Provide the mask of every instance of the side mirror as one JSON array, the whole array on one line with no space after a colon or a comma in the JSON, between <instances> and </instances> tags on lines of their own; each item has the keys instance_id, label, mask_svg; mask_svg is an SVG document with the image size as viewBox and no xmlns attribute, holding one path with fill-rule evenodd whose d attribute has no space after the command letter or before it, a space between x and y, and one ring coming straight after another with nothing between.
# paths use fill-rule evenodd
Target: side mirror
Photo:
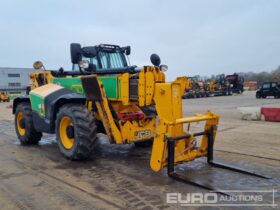
<instances>
[{"instance_id":1,"label":"side mirror","mask_svg":"<svg viewBox=\"0 0 280 210\"><path fill-rule=\"evenodd\" d=\"M43 68L44 70L44 66L42 62L41 61L37 61L33 63L33 68L37 70L42 69Z\"/></svg>"},{"instance_id":2,"label":"side mirror","mask_svg":"<svg viewBox=\"0 0 280 210\"><path fill-rule=\"evenodd\" d=\"M126 55L130 55L131 53L131 47L129 46L128 45L125 49L125 53Z\"/></svg>"},{"instance_id":3,"label":"side mirror","mask_svg":"<svg viewBox=\"0 0 280 210\"><path fill-rule=\"evenodd\" d=\"M81 59L81 45L77 43L71 43L70 46L71 62L74 64L78 64Z\"/></svg>"},{"instance_id":4,"label":"side mirror","mask_svg":"<svg viewBox=\"0 0 280 210\"><path fill-rule=\"evenodd\" d=\"M121 52L127 54L125 55L130 55L131 53L131 47L129 46L125 46L127 47L122 47L121 50Z\"/></svg>"},{"instance_id":5,"label":"side mirror","mask_svg":"<svg viewBox=\"0 0 280 210\"><path fill-rule=\"evenodd\" d=\"M150 57L151 63L155 66L159 66L161 62L161 61L160 57L156 54L152 54Z\"/></svg>"}]
</instances>

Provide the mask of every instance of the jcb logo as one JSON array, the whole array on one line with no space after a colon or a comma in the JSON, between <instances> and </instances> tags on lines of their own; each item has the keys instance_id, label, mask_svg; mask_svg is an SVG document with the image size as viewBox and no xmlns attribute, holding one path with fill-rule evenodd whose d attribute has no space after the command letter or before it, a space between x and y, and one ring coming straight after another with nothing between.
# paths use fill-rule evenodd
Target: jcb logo
<instances>
[{"instance_id":1,"label":"jcb logo","mask_svg":"<svg viewBox=\"0 0 280 210\"><path fill-rule=\"evenodd\" d=\"M142 139L147 138L151 136L151 131L149 130L143 130L139 131L136 131L135 134L135 138L138 139Z\"/></svg>"}]
</instances>

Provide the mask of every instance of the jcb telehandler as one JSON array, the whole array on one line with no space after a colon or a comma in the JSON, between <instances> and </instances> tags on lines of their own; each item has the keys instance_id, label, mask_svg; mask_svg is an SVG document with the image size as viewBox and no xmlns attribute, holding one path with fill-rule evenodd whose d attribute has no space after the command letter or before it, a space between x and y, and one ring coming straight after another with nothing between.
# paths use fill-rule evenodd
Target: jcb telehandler
<instances>
[{"instance_id":1,"label":"jcb telehandler","mask_svg":"<svg viewBox=\"0 0 280 210\"><path fill-rule=\"evenodd\" d=\"M137 143L153 141L150 165L154 171L158 171L167 166L169 176L179 180L201 186L210 189L216 189L207 183L183 178L181 174L175 173L175 164L187 162L203 156L208 156L208 163L214 166L226 168L254 175L256 174L233 168L213 162L213 149L219 118L217 114L207 111L205 115L198 114L192 117L183 117L182 100L183 86L179 80L175 82L165 82L165 75L166 65L160 65L160 58L155 54L150 55L153 66L138 67L129 65L126 58L130 53L130 47L121 47L114 45L101 45L90 47L82 47L78 44L71 44L71 55L73 66L73 71L65 71L61 68L57 71L44 70L41 62L34 63L34 68L40 70L30 75L31 85L28 95L16 98L13 103L13 112L15 116L15 127L18 138L23 145L37 144L40 140L43 132L50 133L55 133L60 151L65 157L71 160L81 160L89 157L94 148L97 137L97 132L102 132L106 134L112 144L122 144ZM203 131L198 133L192 133L185 131L183 125L205 120L205 126ZM196 146L195 141L198 136L202 137L201 146Z\"/></svg>"}]
</instances>

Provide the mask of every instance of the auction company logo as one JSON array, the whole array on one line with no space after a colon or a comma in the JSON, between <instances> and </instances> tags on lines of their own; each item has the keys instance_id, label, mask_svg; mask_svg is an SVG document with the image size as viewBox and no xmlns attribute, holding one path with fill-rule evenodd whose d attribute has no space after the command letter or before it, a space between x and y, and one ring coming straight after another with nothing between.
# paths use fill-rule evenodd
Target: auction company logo
<instances>
[{"instance_id":1,"label":"auction company logo","mask_svg":"<svg viewBox=\"0 0 280 210\"><path fill-rule=\"evenodd\" d=\"M275 202L275 196L276 190L262 190L264 191L256 190L257 191L251 190L244 191L240 190L225 190L219 191L225 194L221 194L212 191L208 193L188 193L184 194L180 193L166 193L166 202L169 204L178 204L182 206L233 206L246 207L250 206L261 207L276 207L277 205Z\"/></svg>"}]
</instances>

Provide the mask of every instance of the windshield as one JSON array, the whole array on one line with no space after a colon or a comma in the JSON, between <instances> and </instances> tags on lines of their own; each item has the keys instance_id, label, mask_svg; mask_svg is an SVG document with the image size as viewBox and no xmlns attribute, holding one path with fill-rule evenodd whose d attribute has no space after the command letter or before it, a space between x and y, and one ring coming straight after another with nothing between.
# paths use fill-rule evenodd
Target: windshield
<instances>
[{"instance_id":1,"label":"windshield","mask_svg":"<svg viewBox=\"0 0 280 210\"><path fill-rule=\"evenodd\" d=\"M88 57L82 56L82 60L85 61L89 61L89 63L91 63L95 65L97 70L106 69L117 69L127 67L127 64L125 56L123 53L114 51L115 52L103 51L99 51L98 55L94 57ZM79 66L78 64L74 64L73 66L73 70L79 70Z\"/></svg>"},{"instance_id":2,"label":"windshield","mask_svg":"<svg viewBox=\"0 0 280 210\"><path fill-rule=\"evenodd\" d=\"M123 68L127 66L127 64L123 53L119 52L111 52L101 51L99 54L102 67L102 68L106 69L107 68L114 68L112 69L119 68Z\"/></svg>"}]
</instances>

